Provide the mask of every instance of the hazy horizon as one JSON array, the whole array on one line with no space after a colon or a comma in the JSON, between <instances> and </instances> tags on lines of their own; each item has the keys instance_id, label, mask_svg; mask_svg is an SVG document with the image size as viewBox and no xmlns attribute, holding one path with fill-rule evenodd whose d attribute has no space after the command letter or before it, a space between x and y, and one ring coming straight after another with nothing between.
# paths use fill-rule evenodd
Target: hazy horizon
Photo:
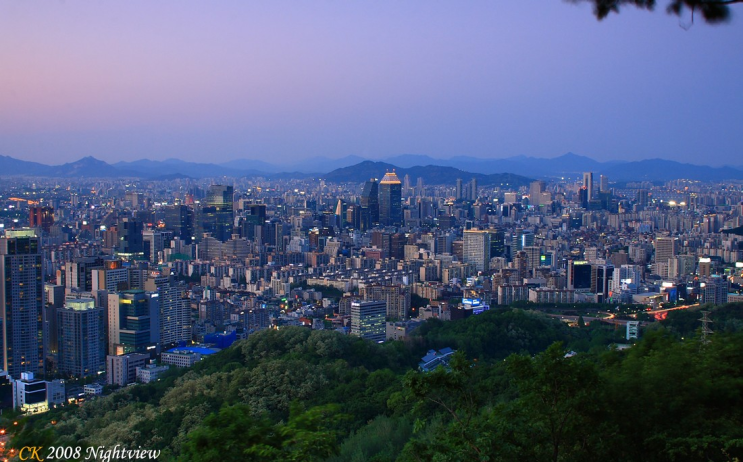
<instances>
[{"instance_id":1,"label":"hazy horizon","mask_svg":"<svg viewBox=\"0 0 743 462\"><path fill-rule=\"evenodd\" d=\"M82 4L17 2L0 4L0 24L7 38L0 43L0 57L5 69L0 78L0 154L57 166L89 155L108 162L175 158L196 162L222 163L237 159L296 162L315 157L383 159L400 155L423 155L441 159L459 156L500 159L520 155L552 159L570 151L600 161L660 158L701 165L740 165L743 137L737 122L743 119L743 97L737 85L743 75L743 55L737 49L743 35L737 15L743 9L733 6L733 20L718 27L665 14L662 2L654 13L627 8L599 23L588 6L555 1L534 4L495 4L481 0L460 4L422 2L326 3L258 3L227 1L217 4L174 1Z\"/></svg>"}]
</instances>

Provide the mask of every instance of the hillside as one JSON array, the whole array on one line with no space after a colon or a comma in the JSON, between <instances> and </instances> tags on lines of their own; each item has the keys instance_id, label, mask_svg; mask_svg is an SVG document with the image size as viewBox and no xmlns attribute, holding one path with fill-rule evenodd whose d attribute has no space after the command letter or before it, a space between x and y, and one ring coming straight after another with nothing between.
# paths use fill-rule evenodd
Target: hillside
<instances>
[{"instance_id":1,"label":"hillside","mask_svg":"<svg viewBox=\"0 0 743 462\"><path fill-rule=\"evenodd\" d=\"M303 328L262 331L186 370L173 371L157 383L126 388L78 407L69 407L25 419L10 445L65 445L87 447L123 445L161 451L159 460L204 461L355 460L359 461L468 460L721 460L743 456L743 406L743 333L719 334L703 349L697 340L683 339L658 325L626 353L605 348L618 332L601 325L574 329L540 314L508 309L489 312L457 322L429 321L411 341L379 345L329 331L313 331ZM413 370L418 359L427 349L447 346L458 348L450 368L424 374ZM568 358L564 345L574 346L586 344L592 352ZM558 433L549 422L564 421ZM727 310L725 316L741 312L740 307Z\"/></svg>"}]
</instances>

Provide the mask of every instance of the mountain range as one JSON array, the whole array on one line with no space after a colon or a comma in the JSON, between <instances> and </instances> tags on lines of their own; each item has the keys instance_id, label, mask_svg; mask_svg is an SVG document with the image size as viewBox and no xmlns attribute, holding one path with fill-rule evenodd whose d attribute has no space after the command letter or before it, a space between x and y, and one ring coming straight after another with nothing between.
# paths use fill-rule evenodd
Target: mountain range
<instances>
[{"instance_id":1,"label":"mountain range","mask_svg":"<svg viewBox=\"0 0 743 462\"><path fill-rule=\"evenodd\" d=\"M576 177L586 170L605 175L613 181L634 181L638 180L665 181L682 178L701 181L716 181L743 179L743 167L713 167L696 165L661 159L626 162L616 161L603 162L573 153L569 153L553 158L540 158L521 156L498 159L488 159L462 156L440 159L422 155L402 155L376 161L350 156L338 159L317 157L298 162L274 164L258 160L240 159L222 163L189 162L176 159L168 159L160 161L144 159L110 164L93 157L85 157L77 161L58 165L47 165L0 155L0 176L36 176L70 178L131 178L154 179L233 177L306 178L322 178L331 182L353 181L358 182L384 175L385 171L395 169L401 178L407 173L414 182L419 176L428 184L451 184L458 178L468 181L475 177L481 185L511 184L522 185L531 178L543 178Z\"/></svg>"}]
</instances>

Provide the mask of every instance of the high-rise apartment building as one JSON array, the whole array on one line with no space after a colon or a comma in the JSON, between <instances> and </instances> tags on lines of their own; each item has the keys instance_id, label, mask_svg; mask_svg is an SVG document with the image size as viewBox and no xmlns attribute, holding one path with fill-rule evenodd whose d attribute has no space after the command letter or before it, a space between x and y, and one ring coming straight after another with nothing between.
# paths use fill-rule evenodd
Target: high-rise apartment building
<instances>
[{"instance_id":1,"label":"high-rise apartment building","mask_svg":"<svg viewBox=\"0 0 743 462\"><path fill-rule=\"evenodd\" d=\"M19 378L22 372L44 374L44 345L43 341L44 331L43 318L44 292L42 274L42 257L39 239L31 228L19 230L6 231L5 236L0 238L0 277L3 282L0 286L0 316L2 335L2 367L12 378Z\"/></svg>"},{"instance_id":2,"label":"high-rise apartment building","mask_svg":"<svg viewBox=\"0 0 743 462\"><path fill-rule=\"evenodd\" d=\"M176 344L181 341L187 341L191 339L190 307L187 299L184 298L184 287L180 285L172 278L165 276L150 276L145 283L145 290L158 294L159 316L159 340L162 345Z\"/></svg>"},{"instance_id":3,"label":"high-rise apartment building","mask_svg":"<svg viewBox=\"0 0 743 462\"><path fill-rule=\"evenodd\" d=\"M58 348L58 369L61 374L83 377L95 374L105 369L105 333L106 329L104 315L104 309L96 306L95 300L87 298L67 300L64 307L57 310Z\"/></svg>"},{"instance_id":4,"label":"high-rise apartment building","mask_svg":"<svg viewBox=\"0 0 743 462\"><path fill-rule=\"evenodd\" d=\"M671 259L675 257L677 253L677 239L672 237L657 237L655 240L655 262L667 264L669 259Z\"/></svg>"},{"instance_id":5,"label":"high-rise apartment building","mask_svg":"<svg viewBox=\"0 0 743 462\"><path fill-rule=\"evenodd\" d=\"M386 308L386 317L396 320L404 320L408 318L411 307L411 295L410 288L399 284L387 285L372 284L364 287L360 290L362 299L366 301L384 301Z\"/></svg>"}]
</instances>

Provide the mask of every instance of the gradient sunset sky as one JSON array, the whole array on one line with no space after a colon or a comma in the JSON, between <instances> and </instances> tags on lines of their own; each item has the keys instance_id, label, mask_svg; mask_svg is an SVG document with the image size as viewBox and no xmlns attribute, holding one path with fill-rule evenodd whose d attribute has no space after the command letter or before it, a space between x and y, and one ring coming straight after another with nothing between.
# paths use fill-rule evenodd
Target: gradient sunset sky
<instances>
[{"instance_id":1,"label":"gradient sunset sky","mask_svg":"<svg viewBox=\"0 0 743 462\"><path fill-rule=\"evenodd\" d=\"M277 163L317 156L382 158L402 154L422 154L441 158L459 155L494 158L522 155L552 157L571 151L601 160L663 158L708 165L743 165L743 6L733 8L732 22L715 27L666 14L664 0L653 14L629 8L599 23L592 14L590 5L574 5L557 0L497 1L338 0L256 1L164 1L30 2L17 0L0 4L0 154L56 165L90 155L109 162L147 158L218 162L247 157Z\"/></svg>"}]
</instances>

